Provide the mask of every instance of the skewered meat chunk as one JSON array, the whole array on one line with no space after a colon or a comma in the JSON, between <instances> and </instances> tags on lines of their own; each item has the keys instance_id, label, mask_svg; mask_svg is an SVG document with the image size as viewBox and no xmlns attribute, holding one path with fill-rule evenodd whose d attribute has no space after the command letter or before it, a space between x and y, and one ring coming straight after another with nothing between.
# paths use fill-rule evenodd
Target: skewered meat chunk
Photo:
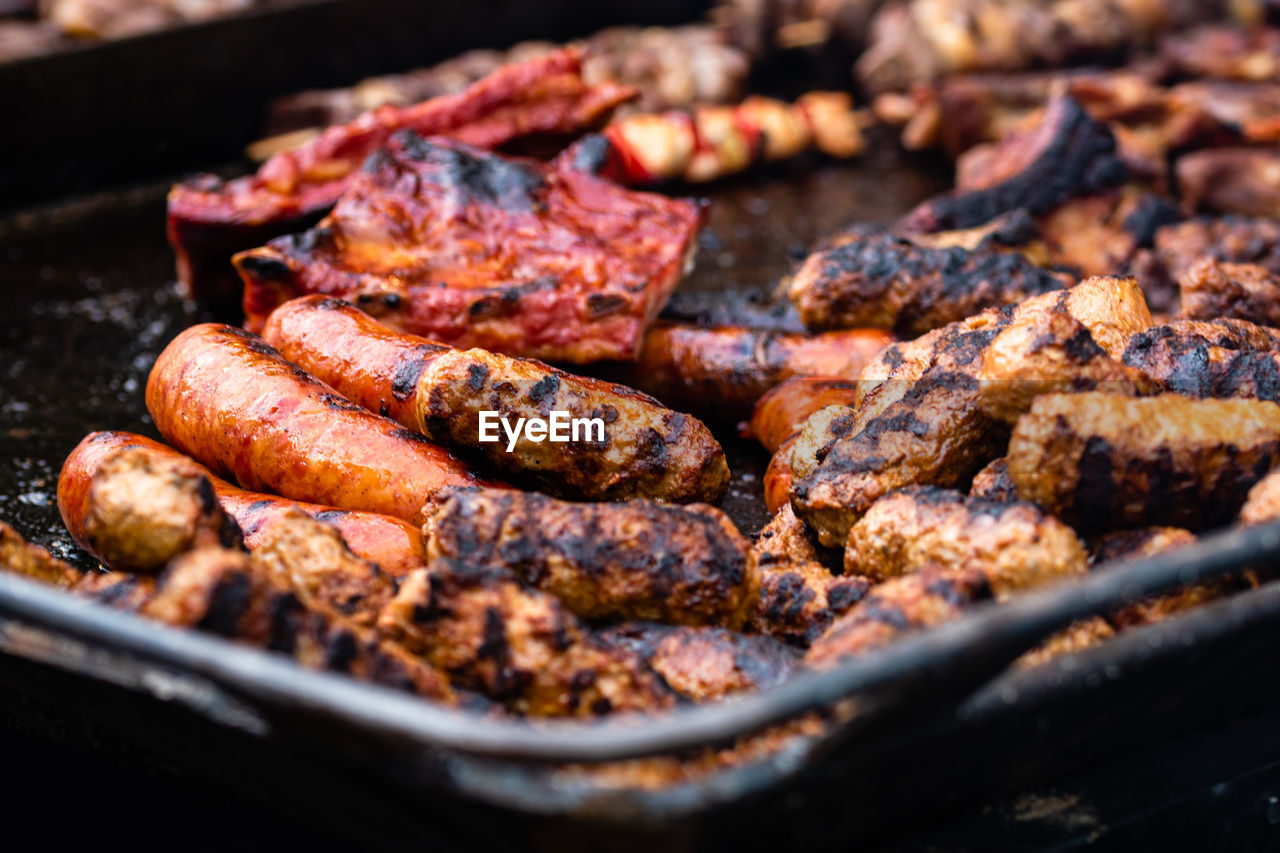
<instances>
[{"instance_id":1,"label":"skewered meat chunk","mask_svg":"<svg viewBox=\"0 0 1280 853\"><path fill-rule=\"evenodd\" d=\"M722 628L674 626L643 623L628 623L603 630L595 638L606 647L619 647L633 653L669 687L683 699L699 703L724 699L736 693L768 689L782 683L798 666L798 656L792 649L768 637L741 635Z\"/></svg>"},{"instance_id":2,"label":"skewered meat chunk","mask_svg":"<svg viewBox=\"0 0 1280 853\"><path fill-rule=\"evenodd\" d=\"M401 133L354 178L338 206L317 228L238 255L235 262L245 281L245 312L248 327L260 330L272 310L296 296L317 292L351 301L391 328L459 347L481 347L506 354L579 362L636 356L644 332L683 273L694 247L701 209L693 203L624 189L586 174L492 154L455 142Z\"/></svg>"},{"instance_id":3,"label":"skewered meat chunk","mask_svg":"<svg viewBox=\"0 0 1280 853\"><path fill-rule=\"evenodd\" d=\"M1212 320L1228 317L1268 326L1280 326L1280 275L1266 267L1253 264L1220 262L1211 258L1205 258L1194 265L1178 280L1181 297L1181 316L1197 320Z\"/></svg>"},{"instance_id":4,"label":"skewered meat chunk","mask_svg":"<svg viewBox=\"0 0 1280 853\"><path fill-rule=\"evenodd\" d=\"M425 507L450 486L486 485L484 481L444 450L389 420L360 409L286 360L254 334L222 324L202 324L183 331L161 353L147 380L146 406L161 434L176 448L250 489L270 490L290 498L391 515L408 521L421 522Z\"/></svg>"},{"instance_id":5,"label":"skewered meat chunk","mask_svg":"<svg viewBox=\"0 0 1280 853\"><path fill-rule=\"evenodd\" d=\"M849 575L835 576L819 562L820 556L805 527L788 504L784 504L761 533L752 550L752 558L760 570L760 596L747 627L753 632L767 635L805 648L839 616L864 597L871 585L867 578Z\"/></svg>"},{"instance_id":6,"label":"skewered meat chunk","mask_svg":"<svg viewBox=\"0 0 1280 853\"><path fill-rule=\"evenodd\" d=\"M480 458L489 466L555 494L578 499L611 500L639 497L668 501L716 500L724 493L729 475L722 448L702 423L629 388L560 371L533 360L518 359L481 350L457 350L391 331L349 304L318 295L290 301L272 313L263 332L265 339L280 349L282 355L370 411L380 412L461 455ZM554 411L566 412L569 419L600 419L604 430L577 442L532 441L526 434L489 443L480 443L482 413L488 410L516 424L518 418L544 418Z\"/></svg>"},{"instance_id":7,"label":"skewered meat chunk","mask_svg":"<svg viewBox=\"0 0 1280 853\"><path fill-rule=\"evenodd\" d=\"M1182 203L1187 210L1264 217L1280 217L1280 152L1274 149L1244 148L1215 148L1186 154L1177 160L1176 170Z\"/></svg>"},{"instance_id":8,"label":"skewered meat chunk","mask_svg":"<svg viewBox=\"0 0 1280 853\"><path fill-rule=\"evenodd\" d=\"M481 490L458 490L427 522L429 558L459 561L473 567L506 568L529 584L558 596L569 610L585 618L651 620L676 624L741 626L749 613L758 581L754 567L747 559L747 545L725 514L709 506L698 505L676 508L639 500L617 505L561 502L538 494Z\"/></svg>"},{"instance_id":9,"label":"skewered meat chunk","mask_svg":"<svg viewBox=\"0 0 1280 853\"><path fill-rule=\"evenodd\" d=\"M845 573L863 574L879 582L931 565L962 567L981 570L996 598L1005 598L1021 590L1085 573L1087 569L1087 554L1072 530L1024 500L1008 503L968 497L957 491L926 486L899 489L876 502L850 530L845 552Z\"/></svg>"},{"instance_id":10,"label":"skewered meat chunk","mask_svg":"<svg viewBox=\"0 0 1280 853\"><path fill-rule=\"evenodd\" d=\"M859 411L855 418L859 425L844 437L836 440L814 470L805 476L796 468L796 451L792 451L794 482L791 501L796 513L816 530L823 545L842 545L854 523L880 498L892 491L915 484L951 487L966 485L974 473L1003 451L1005 431L981 411L979 383L969 376L933 370L907 388L903 396L871 418Z\"/></svg>"},{"instance_id":11,"label":"skewered meat chunk","mask_svg":"<svg viewBox=\"0 0 1280 853\"><path fill-rule=\"evenodd\" d=\"M518 138L544 134L575 134L603 121L614 108L636 94L632 88L611 83L590 86L581 79L581 57L577 50L563 50L519 64L502 68L460 93L405 107L385 106L364 114L348 124L332 127L305 145L274 155L253 175L228 181L206 174L175 185L168 200L168 235L177 255L179 280L198 298L227 295L226 261L231 255L316 221L345 191L364 160L404 130L423 135L444 135L481 148L495 148Z\"/></svg>"},{"instance_id":12,"label":"skewered meat chunk","mask_svg":"<svg viewBox=\"0 0 1280 853\"><path fill-rule=\"evenodd\" d=\"M626 368L625 378L636 386L678 406L716 413L723 418L743 416L770 389L791 377L812 376L856 378L869 359L893 339L891 335L879 329L854 329L811 335L741 327L702 328L684 324L660 323L647 333L638 360Z\"/></svg>"},{"instance_id":13,"label":"skewered meat chunk","mask_svg":"<svg viewBox=\"0 0 1280 853\"><path fill-rule=\"evenodd\" d=\"M1233 14L1250 21L1256 18L1263 3L1232 4L1227 0L1182 0L1172 3L1133 3L1122 0L1083 2L1076 0L909 0L885 6L873 20L870 43L854 69L863 86L877 92L903 88L957 72L986 71L1013 71L1117 59L1153 41L1160 34L1203 22L1220 20Z\"/></svg>"},{"instance_id":14,"label":"skewered meat chunk","mask_svg":"<svg viewBox=\"0 0 1280 853\"><path fill-rule=\"evenodd\" d=\"M1014 428L1007 455L1010 473L1021 495L1081 530L1102 530L1122 526L1168 524L1198 529L1229 521L1244 501L1247 490L1280 459L1280 405L1256 400L1191 400L1172 393L1138 399L1096 392L1072 395L1041 395Z\"/></svg>"},{"instance_id":15,"label":"skewered meat chunk","mask_svg":"<svg viewBox=\"0 0 1280 853\"><path fill-rule=\"evenodd\" d=\"M894 578L873 588L868 595L815 640L805 657L805 665L815 669L831 668L847 658L862 655L886 646L907 634L958 619L971 606L991 599L991 592L983 572L973 568L925 566L912 574Z\"/></svg>"},{"instance_id":16,"label":"skewered meat chunk","mask_svg":"<svg viewBox=\"0 0 1280 853\"><path fill-rule=\"evenodd\" d=\"M245 491L215 476L204 467L180 453L142 436L121 432L95 432L81 441L64 462L58 481L58 504L62 519L73 539L88 551L95 552L85 533L90 484L105 464L125 449L150 456L152 467L173 466L174 471L205 477L212 486L213 493L222 509L239 526L246 547L254 551L272 528L298 510L334 528L353 553L376 564L390 575L398 577L421 565L425 557L425 545L419 528L400 519L389 516L292 501L272 495ZM184 540L194 540L196 530L181 535Z\"/></svg>"},{"instance_id":17,"label":"skewered meat chunk","mask_svg":"<svg viewBox=\"0 0 1280 853\"><path fill-rule=\"evenodd\" d=\"M708 25L698 24L674 27L611 27L583 39L582 79L588 86L612 82L636 87L639 96L629 109L650 112L709 103L724 103L738 98L748 70L748 62L741 50L727 43L722 33ZM387 104L404 105L458 92L504 66L551 54L558 46L545 42L521 42L506 50L473 50L427 68L370 78L348 88L304 92L281 98L270 104L267 125L273 134L349 122L368 110Z\"/></svg>"},{"instance_id":18,"label":"skewered meat chunk","mask_svg":"<svg viewBox=\"0 0 1280 853\"><path fill-rule=\"evenodd\" d=\"M1076 99L1061 95L1050 100L1037 127L1004 137L992 154L990 161L1000 166L979 186L955 190L921 204L897 223L900 231L927 233L978 226L1013 210L1024 209L1033 215L1043 214L1073 197L1086 196L1125 182L1128 172L1116 152L1116 141L1107 126L1092 119Z\"/></svg>"},{"instance_id":19,"label":"skewered meat chunk","mask_svg":"<svg viewBox=\"0 0 1280 853\"><path fill-rule=\"evenodd\" d=\"M856 400L857 379L817 376L795 376L779 384L763 395L755 405L750 421L749 429L751 436L760 442L768 452L776 453L786 440L797 433L811 414L832 405L850 405Z\"/></svg>"},{"instance_id":20,"label":"skewered meat chunk","mask_svg":"<svg viewBox=\"0 0 1280 853\"><path fill-rule=\"evenodd\" d=\"M1175 204L1164 197L1147 191L1132 183L1121 187L1094 195L1074 199L1048 212L1037 221L1038 233L1044 244L1046 262L1079 272L1082 276L1103 276L1130 270L1140 251L1151 247L1159 227L1181 221L1183 217ZM1149 296L1169 300L1170 296L1156 286L1162 282L1142 282Z\"/></svg>"},{"instance_id":21,"label":"skewered meat chunk","mask_svg":"<svg viewBox=\"0 0 1280 853\"><path fill-rule=\"evenodd\" d=\"M985 308L1012 302L1072 285L1070 276L1042 269L1020 253L985 245L970 251L960 247L932 248L908 237L874 235L847 240L811 254L788 282L788 294L807 326L821 330L862 326L889 328L905 336L918 335L970 316Z\"/></svg>"},{"instance_id":22,"label":"skewered meat chunk","mask_svg":"<svg viewBox=\"0 0 1280 853\"><path fill-rule=\"evenodd\" d=\"M1003 503L1011 503L1019 500L1016 485L1009 475L1007 460L1003 457L991 461L972 478L968 497Z\"/></svg>"},{"instance_id":23,"label":"skewered meat chunk","mask_svg":"<svg viewBox=\"0 0 1280 853\"><path fill-rule=\"evenodd\" d=\"M773 162L793 157L812 148L835 158L849 158L865 150L860 117L854 112L850 96L842 92L810 92L793 103L753 95L737 105L697 105L690 110L635 114L614 121L602 131L603 140L588 138L562 156L580 168L629 186L644 186L672 180L700 183L738 173L755 164Z\"/></svg>"},{"instance_id":24,"label":"skewered meat chunk","mask_svg":"<svg viewBox=\"0 0 1280 853\"><path fill-rule=\"evenodd\" d=\"M1152 321L1134 279L1104 279L1094 278L1072 290L1028 300L1015 308L1010 324L1000 331L987 347L978 376L981 383L981 406L986 415L1010 425L1042 394L1057 391L1104 390L1124 394L1154 393L1160 386L1137 369L1121 363L1096 342L1087 325L1073 315L1071 304L1076 303L1075 313L1100 320L1093 324L1108 341ZM1099 304L1088 304L1091 296Z\"/></svg>"}]
</instances>

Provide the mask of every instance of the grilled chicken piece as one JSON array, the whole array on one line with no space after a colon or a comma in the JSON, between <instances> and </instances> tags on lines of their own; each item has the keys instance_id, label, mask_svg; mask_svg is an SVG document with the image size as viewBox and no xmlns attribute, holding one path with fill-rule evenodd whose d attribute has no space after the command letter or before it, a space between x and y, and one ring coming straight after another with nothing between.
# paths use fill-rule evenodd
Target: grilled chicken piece
<instances>
[{"instance_id":1,"label":"grilled chicken piece","mask_svg":"<svg viewBox=\"0 0 1280 853\"><path fill-rule=\"evenodd\" d=\"M1253 400L1192 400L1172 393L1136 399L1098 392L1081 394L1040 396L1015 426L1008 450L1009 471L1021 495L1083 531L1168 523L1195 529L1215 526L1233 518L1251 486L1280 459L1280 404Z\"/></svg>"},{"instance_id":2,"label":"grilled chicken piece","mask_svg":"<svg viewBox=\"0 0 1280 853\"><path fill-rule=\"evenodd\" d=\"M925 566L912 574L894 578L873 588L868 595L815 640L806 655L804 665L816 669L828 669L847 659L879 649L910 633L957 619L973 605L991 599L991 592L983 571L964 567Z\"/></svg>"},{"instance_id":3,"label":"grilled chicken piece","mask_svg":"<svg viewBox=\"0 0 1280 853\"><path fill-rule=\"evenodd\" d=\"M652 620L675 624L741 626L749 615L759 578L747 558L747 545L730 520L719 510L702 504L679 508L639 500L617 505L562 502L533 493L459 489L427 523L428 553L432 560L450 559L471 566L510 570L530 585L557 595L570 611L589 619Z\"/></svg>"},{"instance_id":4,"label":"grilled chicken piece","mask_svg":"<svg viewBox=\"0 0 1280 853\"><path fill-rule=\"evenodd\" d=\"M722 448L700 421L665 407L633 389L557 370L537 361L500 355L482 350L457 350L391 331L350 305L321 295L290 301L272 313L262 333L283 355L367 410L378 412L459 453L480 458L491 467L561 496L591 500L612 500L641 497L667 501L717 500L727 488L728 470ZM562 426L571 440L570 421L597 418L604 427L567 442L532 439L521 431L515 441L500 433L496 442L480 443L481 417L488 410L517 425L519 419L538 419L556 411L568 413Z\"/></svg>"},{"instance_id":5,"label":"grilled chicken piece","mask_svg":"<svg viewBox=\"0 0 1280 853\"><path fill-rule=\"evenodd\" d=\"M1148 275L1164 277L1171 282L1180 281L1193 266L1206 257L1225 262L1257 264L1275 273L1280 273L1280 222L1271 219L1225 216L1217 218L1204 217L1160 228L1156 233L1151 258L1145 259Z\"/></svg>"},{"instance_id":6,"label":"grilled chicken piece","mask_svg":"<svg viewBox=\"0 0 1280 853\"><path fill-rule=\"evenodd\" d=\"M833 575L820 561L821 557L803 522L798 519L789 505L784 503L760 535L750 554L760 572L760 596L747 627L752 632L766 635L805 648L838 617L864 597L872 583L865 577Z\"/></svg>"},{"instance_id":7,"label":"grilled chicken piece","mask_svg":"<svg viewBox=\"0 0 1280 853\"><path fill-rule=\"evenodd\" d=\"M1227 319L1209 321L1180 319L1161 326L1154 326L1133 336L1123 356L1124 362L1139 369L1162 384L1167 390L1190 397L1253 397L1263 399L1280 399L1280 365L1274 356L1280 355L1280 331L1239 320Z\"/></svg>"},{"instance_id":8,"label":"grilled chicken piece","mask_svg":"<svg viewBox=\"0 0 1280 853\"><path fill-rule=\"evenodd\" d=\"M754 407L749 426L750 435L762 444L767 451L775 454L786 441L797 433L811 414L832 405L849 405L856 400L857 382L855 378L830 378L823 376L797 376L780 383L762 396Z\"/></svg>"},{"instance_id":9,"label":"grilled chicken piece","mask_svg":"<svg viewBox=\"0 0 1280 853\"><path fill-rule=\"evenodd\" d=\"M647 333L638 359L624 370L624 380L679 407L716 414L719 418L741 418L773 387L793 377L841 377L855 380L866 363L884 346L894 339L881 329L855 329L810 335L740 327L701 328L693 325L661 323Z\"/></svg>"},{"instance_id":10,"label":"grilled chicken piece","mask_svg":"<svg viewBox=\"0 0 1280 853\"><path fill-rule=\"evenodd\" d=\"M785 681L798 668L799 658L794 650L768 637L741 635L722 628L674 626L643 623L629 623L604 629L595 638L607 648L622 648L634 654L673 691L683 699L697 703L721 700L737 693L769 689Z\"/></svg>"},{"instance_id":11,"label":"grilled chicken piece","mask_svg":"<svg viewBox=\"0 0 1280 853\"><path fill-rule=\"evenodd\" d=\"M1187 210L1261 217L1280 217L1280 152L1273 148L1215 148L1186 154L1177 160L1176 170L1182 203Z\"/></svg>"},{"instance_id":12,"label":"grilled chicken piece","mask_svg":"<svg viewBox=\"0 0 1280 853\"><path fill-rule=\"evenodd\" d=\"M1197 320L1212 320L1228 317L1268 326L1280 326L1280 274L1257 264L1231 263L1205 258L1192 266L1178 280L1181 297L1181 317Z\"/></svg>"},{"instance_id":13,"label":"grilled chicken piece","mask_svg":"<svg viewBox=\"0 0 1280 853\"><path fill-rule=\"evenodd\" d=\"M968 494L970 498L1002 503L1012 503L1020 500L1017 492L1017 488L1009 474L1007 460L1002 457L991 461L973 477Z\"/></svg>"},{"instance_id":14,"label":"grilled chicken piece","mask_svg":"<svg viewBox=\"0 0 1280 853\"><path fill-rule=\"evenodd\" d=\"M874 18L870 42L854 69L862 85L874 92L897 90L955 73L986 71L1017 71L1116 59L1151 43L1159 35L1198 23L1221 20L1233 14L1246 20L1257 20L1262 0L1234 4L1228 0L1186 0L1155 4L1111 0L1083 3L1073 0L1043 0L1029 3L1004 0L908 0L887 5Z\"/></svg>"},{"instance_id":15,"label":"grilled chicken piece","mask_svg":"<svg viewBox=\"0 0 1280 853\"><path fill-rule=\"evenodd\" d=\"M419 527L390 516L297 502L267 494L245 491L211 474L207 469L176 451L142 436L124 432L95 432L83 439L64 463L58 479L58 505L64 524L74 540L89 552L95 551L85 532L89 506L89 489L98 473L123 450L130 449L151 457L151 467L173 466L174 472L203 476L211 483L214 495L222 509L240 528L247 548L254 551L272 528L299 511L334 528L353 553L376 564L389 574L398 577L421 565L425 556L425 544ZM191 519L192 527L177 536L183 543L195 540L202 515Z\"/></svg>"},{"instance_id":16,"label":"grilled chicken piece","mask_svg":"<svg viewBox=\"0 0 1280 853\"><path fill-rule=\"evenodd\" d=\"M634 96L633 88L611 83L590 86L582 79L580 52L565 49L524 63L503 67L459 94L440 97L407 107L384 106L343 125L333 126L307 144L272 156L255 174L229 181L204 174L175 185L168 199L168 236L178 258L178 276L192 295L201 298L225 296L236 291L225 282L226 259L235 253L310 224L330 208L347 189L364 160L404 130L423 135L442 135L483 148L495 148L520 137L579 133L603 121L615 107Z\"/></svg>"},{"instance_id":17,"label":"grilled chicken piece","mask_svg":"<svg viewBox=\"0 0 1280 853\"><path fill-rule=\"evenodd\" d=\"M401 133L352 180L339 205L316 229L237 256L235 262L244 279L246 323L260 330L271 311L293 297L317 292L353 302L391 328L459 347L480 347L505 354L579 362L636 356L646 329L686 269L702 212L694 203L624 189L583 173L495 155L455 142Z\"/></svg>"},{"instance_id":18,"label":"grilled chicken piece","mask_svg":"<svg viewBox=\"0 0 1280 853\"><path fill-rule=\"evenodd\" d=\"M1262 27L1245 28L1230 26L1201 26L1185 32L1166 36L1159 44L1160 58L1176 73L1190 77L1251 81L1280 81L1280 30Z\"/></svg>"},{"instance_id":19,"label":"grilled chicken piece","mask_svg":"<svg viewBox=\"0 0 1280 853\"><path fill-rule=\"evenodd\" d=\"M925 233L975 227L1019 208L1035 215L1043 214L1072 198L1090 195L1125 182L1128 170L1117 154L1115 138L1107 126L1094 120L1076 100L1066 95L1053 98L1046 107L1041 122L1033 128L1006 136L989 157L996 166L979 186L954 190L921 204L899 221L897 228L905 233Z\"/></svg>"},{"instance_id":20,"label":"grilled chicken piece","mask_svg":"<svg viewBox=\"0 0 1280 853\"><path fill-rule=\"evenodd\" d=\"M1103 276L1130 270L1141 250L1150 249L1159 228L1183 220L1181 213L1172 201L1132 183L1099 194L1073 199L1048 212L1036 221L1037 232L1044 245L1046 262L1062 268L1074 270L1083 276ZM1162 282L1142 282L1148 295L1169 302L1172 296L1156 286Z\"/></svg>"},{"instance_id":21,"label":"grilled chicken piece","mask_svg":"<svg viewBox=\"0 0 1280 853\"><path fill-rule=\"evenodd\" d=\"M988 307L1016 302L1027 297L1070 286L1074 282L1069 275L1044 270L1020 253L985 244L971 250L955 246L936 249L912 238L881 234L850 238L809 255L787 284L788 295L809 328L826 329L868 326L892 329L905 336L914 336L962 319Z\"/></svg>"},{"instance_id":22,"label":"grilled chicken piece","mask_svg":"<svg viewBox=\"0 0 1280 853\"><path fill-rule=\"evenodd\" d=\"M793 104L755 95L734 106L698 105L689 110L630 115L613 122L602 132L603 139L585 139L564 155L575 166L629 186L645 186L672 180L700 183L738 173L758 163L773 162L793 157L812 148L837 159L859 155L866 147L862 134L863 119L854 112L850 96L842 92L809 92Z\"/></svg>"},{"instance_id":23,"label":"grilled chicken piece","mask_svg":"<svg viewBox=\"0 0 1280 853\"><path fill-rule=\"evenodd\" d=\"M83 521L77 541L99 560L116 571L156 572L180 554L203 546L243 547L238 525L221 509L209 480L182 463L159 459L140 449L125 449L112 456L93 476L85 496Z\"/></svg>"},{"instance_id":24,"label":"grilled chicken piece","mask_svg":"<svg viewBox=\"0 0 1280 853\"><path fill-rule=\"evenodd\" d=\"M588 86L611 82L635 87L639 94L636 101L626 105L627 111L653 112L699 104L726 103L739 97L748 71L748 59L740 49L726 42L723 32L709 25L695 24L675 27L612 27L583 39L582 79ZM549 54L560 48L550 42L522 42L504 51L472 50L430 67L392 75L369 78L349 88L304 92L278 99L269 105L267 128L274 134L347 123L365 112L385 104L404 105L459 92L502 67Z\"/></svg>"},{"instance_id":25,"label":"grilled chicken piece","mask_svg":"<svg viewBox=\"0 0 1280 853\"><path fill-rule=\"evenodd\" d=\"M879 582L932 565L980 570L996 598L1006 598L1025 589L1086 573L1087 554L1072 530L1026 501L1003 502L967 497L958 491L918 485L896 491L877 501L850 530L845 552L845 573L865 575Z\"/></svg>"},{"instance_id":26,"label":"grilled chicken piece","mask_svg":"<svg viewBox=\"0 0 1280 853\"><path fill-rule=\"evenodd\" d=\"M834 442L813 470L805 475L796 463L798 453L792 452L793 477L792 504L797 514L815 529L823 545L842 545L851 527L878 500L890 492L910 485L965 486L976 471L1003 451L1006 432L981 411L979 383L970 377L935 369L907 387L904 394L873 417L859 409L852 430Z\"/></svg>"},{"instance_id":27,"label":"grilled chicken piece","mask_svg":"<svg viewBox=\"0 0 1280 853\"><path fill-rule=\"evenodd\" d=\"M1010 324L997 334L984 353L978 376L981 383L981 407L990 418L1012 425L1040 394L1069 391L1100 390L1126 394L1153 393L1160 387L1139 370L1115 359L1094 338L1088 326L1074 315L1094 320L1093 325L1110 343L1131 330L1149 325L1152 320L1135 279L1110 279L1094 278L1074 289L1031 299L1017 306Z\"/></svg>"}]
</instances>

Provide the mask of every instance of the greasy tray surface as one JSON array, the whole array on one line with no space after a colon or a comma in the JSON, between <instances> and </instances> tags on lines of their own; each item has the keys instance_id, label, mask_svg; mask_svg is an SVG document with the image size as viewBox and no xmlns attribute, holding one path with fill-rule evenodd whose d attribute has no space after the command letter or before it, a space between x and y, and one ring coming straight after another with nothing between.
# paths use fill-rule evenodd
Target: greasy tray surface
<instances>
[{"instance_id":1,"label":"greasy tray surface","mask_svg":"<svg viewBox=\"0 0 1280 853\"><path fill-rule=\"evenodd\" d=\"M125 196L108 196L59 210L0 221L0 305L0 514L25 535L61 556L84 562L61 526L54 501L57 474L63 459L88 431L103 429L131 430L158 437L145 412L143 394L147 374L158 353L183 327L211 318L207 311L180 298L173 280L172 255L164 240L161 188ZM943 186L946 176L910 166L887 144L875 154L847 164L803 163L696 190L712 198L710 220L701 237L695 272L679 288L671 310L713 314L714 322L759 315L760 322L795 322L752 307L751 298L765 298L796 256L818 237L854 221L888 222ZM767 522L759 480L768 456L755 444L736 437L736 423L713 427L729 455L734 480L722 506L748 535Z\"/></svg>"}]
</instances>

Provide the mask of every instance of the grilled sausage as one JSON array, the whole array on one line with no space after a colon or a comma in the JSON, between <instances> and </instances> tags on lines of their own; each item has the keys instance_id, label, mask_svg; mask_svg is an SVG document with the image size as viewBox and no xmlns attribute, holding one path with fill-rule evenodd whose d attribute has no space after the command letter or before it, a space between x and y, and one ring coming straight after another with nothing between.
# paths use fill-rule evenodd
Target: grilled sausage
<instances>
[{"instance_id":1,"label":"grilled sausage","mask_svg":"<svg viewBox=\"0 0 1280 853\"><path fill-rule=\"evenodd\" d=\"M636 386L674 404L700 411L713 412L720 418L742 418L769 389L794 376L822 376L855 379L867 362L894 338L882 329L852 329L813 335L734 326L707 328L682 324L662 324L647 332L638 360L625 374Z\"/></svg>"},{"instance_id":2,"label":"grilled sausage","mask_svg":"<svg viewBox=\"0 0 1280 853\"><path fill-rule=\"evenodd\" d=\"M170 444L246 488L272 491L290 498L391 515L418 523L446 488L484 484L481 478L444 450L411 431L356 406L280 356L278 352L250 332L220 324L202 324L184 331L162 352L148 378L146 404L159 431Z\"/></svg>"},{"instance_id":3,"label":"grilled sausage","mask_svg":"<svg viewBox=\"0 0 1280 853\"><path fill-rule=\"evenodd\" d=\"M215 476L200 464L167 447L142 436L124 432L95 432L81 441L63 464L58 483L58 504L64 523L76 542L102 559L90 545L84 532L89 484L104 463L126 449L146 454L158 464L162 463L205 476L223 510L239 525L246 547L256 551L269 531L293 511L300 511L336 529L353 553L376 564L388 574L399 578L425 561L425 545L419 528L400 519L375 513L341 509L314 504L297 502L271 495L243 490Z\"/></svg>"},{"instance_id":4,"label":"grilled sausage","mask_svg":"<svg viewBox=\"0 0 1280 853\"><path fill-rule=\"evenodd\" d=\"M1070 395L1046 395L1038 398L1014 428L1007 455L1009 470L1020 495L1084 531L1162 524L1201 529L1230 521L1247 497L1246 492L1280 460L1280 404L1253 400L1194 400L1170 393L1140 399L1095 392Z\"/></svg>"},{"instance_id":5,"label":"grilled sausage","mask_svg":"<svg viewBox=\"0 0 1280 853\"><path fill-rule=\"evenodd\" d=\"M727 488L728 472L723 450L700 421L663 407L658 401L626 387L562 372L539 362L474 349L465 351L434 344L415 336L391 331L351 305L320 295L290 301L273 312L262 334L281 354L370 411L381 413L447 448L481 458L493 468L533 483L542 491L576 499L607 500L640 497L668 501L717 500ZM603 437L568 442L534 441L522 434L510 453L506 437L491 443L479 442L481 411L495 411L515 424L517 418L544 418L552 411L568 412L570 418L598 418L605 422Z\"/></svg>"},{"instance_id":6,"label":"grilled sausage","mask_svg":"<svg viewBox=\"0 0 1280 853\"><path fill-rule=\"evenodd\" d=\"M433 561L445 558L473 566L512 570L529 584L558 596L572 612L584 617L648 620L679 624L740 627L750 610L756 579L747 558L747 544L724 514L710 506L673 507L638 501L615 505L561 502L538 494L486 490L460 490L446 501L428 523L428 555Z\"/></svg>"},{"instance_id":7,"label":"grilled sausage","mask_svg":"<svg viewBox=\"0 0 1280 853\"><path fill-rule=\"evenodd\" d=\"M855 379L806 376L790 378L766 392L755 405L750 422L749 433L771 453L776 453L786 440L798 432L806 419L815 412L832 405L852 405L856 400L857 384Z\"/></svg>"}]
</instances>

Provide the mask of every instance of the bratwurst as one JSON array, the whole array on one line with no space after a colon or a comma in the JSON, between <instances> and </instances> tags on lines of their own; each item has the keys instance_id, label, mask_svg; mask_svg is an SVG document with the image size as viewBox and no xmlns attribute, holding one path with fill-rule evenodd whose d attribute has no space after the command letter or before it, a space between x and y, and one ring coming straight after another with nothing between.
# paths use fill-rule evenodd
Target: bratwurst
<instances>
[{"instance_id":1,"label":"bratwurst","mask_svg":"<svg viewBox=\"0 0 1280 853\"><path fill-rule=\"evenodd\" d=\"M587 500L618 500L637 497L672 502L717 500L727 488L728 470L722 448L699 420L666 408L655 399L627 387L567 373L539 362L475 349L461 350L390 330L350 304L320 295L290 301L272 313L262 334L281 354L370 411L378 412L458 453L478 456L494 468L557 496ZM566 412L569 419L599 419L603 427L596 433L587 430L583 441L552 442L549 435L537 441L517 427L514 439L498 432L498 441L480 442L481 417L486 410L514 424L544 419L553 411Z\"/></svg>"},{"instance_id":2,"label":"bratwurst","mask_svg":"<svg viewBox=\"0 0 1280 853\"><path fill-rule=\"evenodd\" d=\"M445 490L453 486L491 485L446 451L392 421L362 409L288 361L256 335L225 324L202 324L187 329L166 347L150 373L146 391L146 405L160 433L171 445L245 488L273 492L288 498L386 514L419 524Z\"/></svg>"}]
</instances>

